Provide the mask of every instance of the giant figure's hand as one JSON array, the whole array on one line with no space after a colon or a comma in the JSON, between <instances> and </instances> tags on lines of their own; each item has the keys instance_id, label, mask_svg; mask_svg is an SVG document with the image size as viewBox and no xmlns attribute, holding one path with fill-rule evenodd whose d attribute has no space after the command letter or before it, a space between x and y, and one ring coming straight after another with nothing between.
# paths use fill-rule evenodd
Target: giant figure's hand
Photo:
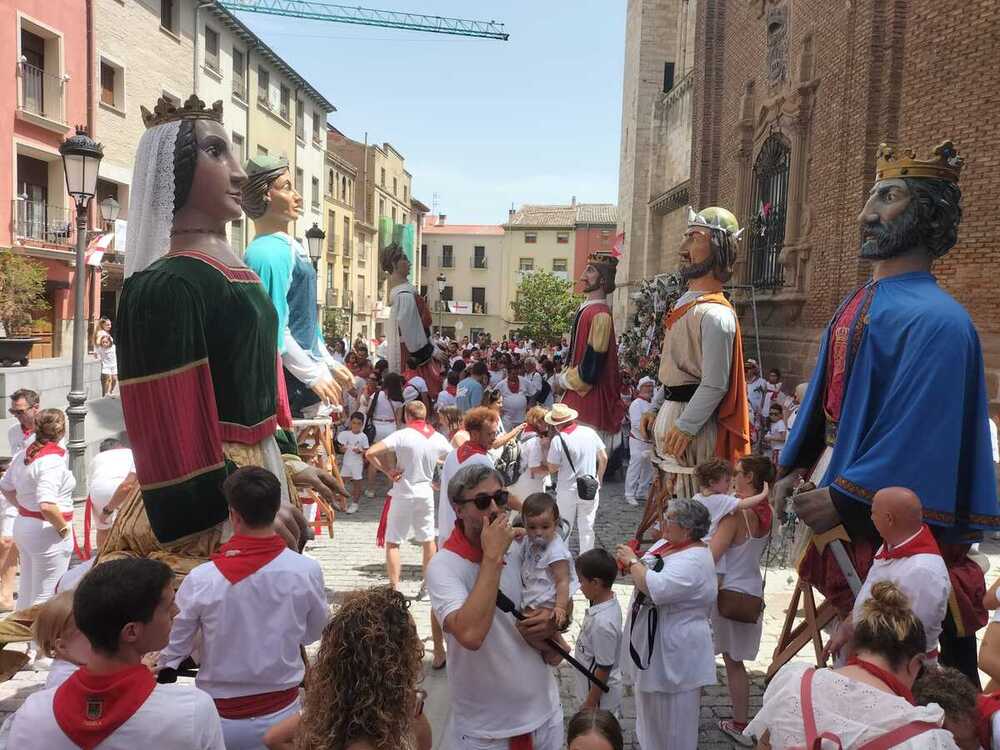
<instances>
[{"instance_id":1,"label":"giant figure's hand","mask_svg":"<svg viewBox=\"0 0 1000 750\"><path fill-rule=\"evenodd\" d=\"M675 456L679 461L690 445L692 438L675 427L673 427L663 440L663 446L665 454Z\"/></svg>"},{"instance_id":2,"label":"giant figure's hand","mask_svg":"<svg viewBox=\"0 0 1000 750\"><path fill-rule=\"evenodd\" d=\"M340 480L329 473L314 466L309 466L293 476L293 481L297 487L307 487L314 490L329 504L342 510L346 510L346 499L350 495Z\"/></svg>"},{"instance_id":3,"label":"giant figure's hand","mask_svg":"<svg viewBox=\"0 0 1000 750\"><path fill-rule=\"evenodd\" d=\"M823 533L839 525L841 521L828 487L821 488L801 493L793 496L793 506L798 517L817 534Z\"/></svg>"},{"instance_id":4,"label":"giant figure's hand","mask_svg":"<svg viewBox=\"0 0 1000 750\"><path fill-rule=\"evenodd\" d=\"M304 547L309 535L309 525L301 510L293 506L282 504L273 524L274 531L282 537L288 547L297 552L301 552Z\"/></svg>"},{"instance_id":5,"label":"giant figure's hand","mask_svg":"<svg viewBox=\"0 0 1000 750\"><path fill-rule=\"evenodd\" d=\"M354 376L348 368L342 364L336 363L330 367L335 383L340 386L342 391L349 391L355 389L355 380Z\"/></svg>"},{"instance_id":6,"label":"giant figure's hand","mask_svg":"<svg viewBox=\"0 0 1000 750\"><path fill-rule=\"evenodd\" d=\"M639 433L642 438L646 440L651 440L653 435L653 430L658 414L658 410L651 410L642 415L639 427Z\"/></svg>"},{"instance_id":7,"label":"giant figure's hand","mask_svg":"<svg viewBox=\"0 0 1000 750\"><path fill-rule=\"evenodd\" d=\"M341 397L342 393L341 386L331 378L327 379L322 379L313 385L311 389L324 403L333 404L337 404L341 403Z\"/></svg>"},{"instance_id":8,"label":"giant figure's hand","mask_svg":"<svg viewBox=\"0 0 1000 750\"><path fill-rule=\"evenodd\" d=\"M775 482L771 490L770 502L779 520L783 518L788 500L794 493L802 480L802 475L800 470L792 470L791 472L783 476Z\"/></svg>"}]
</instances>

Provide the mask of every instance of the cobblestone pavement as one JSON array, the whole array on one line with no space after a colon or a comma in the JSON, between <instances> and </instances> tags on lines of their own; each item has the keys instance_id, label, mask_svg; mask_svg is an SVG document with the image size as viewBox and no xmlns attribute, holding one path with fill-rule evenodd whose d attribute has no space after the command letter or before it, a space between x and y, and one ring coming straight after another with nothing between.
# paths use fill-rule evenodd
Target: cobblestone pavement
<instances>
[{"instance_id":1,"label":"cobblestone pavement","mask_svg":"<svg viewBox=\"0 0 1000 750\"><path fill-rule=\"evenodd\" d=\"M386 583L383 552L373 542L386 486L375 499L363 498L359 512L353 515L338 514L332 541L325 532L306 551L323 565L330 602L335 606L340 595L347 591ZM751 677L751 715L759 708L763 689L763 679L781 629L795 580L789 569L771 568L768 573L764 631L758 659L746 665ZM442 740L448 717L448 695L445 671L431 671L429 601L412 601L411 611L427 647L424 688L429 692L426 710L434 728L435 748L448 749ZM642 508L631 508L623 502L623 483L608 482L602 490L596 526L598 544L613 550L615 545L631 537L641 517ZM703 690L701 707L699 748L711 750L737 747L717 729L717 720L732 716L725 680L725 672L720 656L717 660L718 683ZM46 672L25 670L0 686L0 720L14 711L33 692L43 686ZM401 588L409 596L416 596L422 580L419 545L407 544L402 547L403 570ZM573 669L564 663L558 670L562 701L567 717L571 716L577 706L573 693ZM639 748L634 738L635 710L631 693L627 691L623 711L627 748ZM574 621L567 638L572 643L578 633L587 603L578 593L574 607ZM983 551L989 555L995 571L1000 563L1000 544L991 541L983 545ZM619 581L614 590L624 611L627 606L632 586ZM803 649L798 659L811 659L811 650ZM992 570L986 577L991 580L997 575ZM78 534L80 529L82 513L78 513ZM570 546L576 548L575 532Z\"/></svg>"}]
</instances>

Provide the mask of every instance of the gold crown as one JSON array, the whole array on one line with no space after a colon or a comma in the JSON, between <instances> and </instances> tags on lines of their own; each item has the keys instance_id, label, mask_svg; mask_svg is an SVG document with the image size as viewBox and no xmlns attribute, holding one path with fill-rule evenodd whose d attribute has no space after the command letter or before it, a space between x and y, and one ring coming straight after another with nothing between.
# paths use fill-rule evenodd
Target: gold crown
<instances>
[{"instance_id":1,"label":"gold crown","mask_svg":"<svg viewBox=\"0 0 1000 750\"><path fill-rule=\"evenodd\" d=\"M940 179L957 183L964 161L957 151L952 141L948 140L937 146L932 153L934 158L927 160L918 160L914 148L902 149L902 156L898 157L893 147L883 143L879 145L876 155L876 181L903 177Z\"/></svg>"},{"instance_id":2,"label":"gold crown","mask_svg":"<svg viewBox=\"0 0 1000 750\"><path fill-rule=\"evenodd\" d=\"M620 260L608 251L593 251L588 256L587 261L588 265L607 265L614 269Z\"/></svg>"},{"instance_id":3,"label":"gold crown","mask_svg":"<svg viewBox=\"0 0 1000 750\"><path fill-rule=\"evenodd\" d=\"M177 120L203 119L212 120L222 124L223 106L221 99L217 101L208 109L206 103L193 94L179 108L172 101L164 97L160 97L152 112L142 106L140 107L142 118L146 128L152 127Z\"/></svg>"}]
</instances>

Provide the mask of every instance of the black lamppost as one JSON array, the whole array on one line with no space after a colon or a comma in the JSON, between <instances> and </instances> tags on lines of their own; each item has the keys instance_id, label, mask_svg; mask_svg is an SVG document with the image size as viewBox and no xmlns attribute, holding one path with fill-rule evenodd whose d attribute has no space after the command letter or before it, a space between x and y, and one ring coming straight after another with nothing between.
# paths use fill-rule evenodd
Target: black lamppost
<instances>
[{"instance_id":1,"label":"black lamppost","mask_svg":"<svg viewBox=\"0 0 1000 750\"><path fill-rule=\"evenodd\" d=\"M318 263L322 255L322 246L326 236L324 231L314 222L311 228L306 231L305 235L307 242L307 250L314 266L318 271Z\"/></svg>"},{"instance_id":2,"label":"black lamppost","mask_svg":"<svg viewBox=\"0 0 1000 750\"><path fill-rule=\"evenodd\" d=\"M59 149L63 162L68 194L74 199L76 210L76 261L74 277L74 311L71 386L68 396L69 449L70 467L76 481L75 494L79 497L86 496L85 446L84 424L87 411L84 384L84 357L86 350L86 326L84 303L86 273L85 254L87 239L87 215L90 201L95 195L99 167L103 154L102 146L89 137L84 127L78 125L75 135L65 140Z\"/></svg>"},{"instance_id":3,"label":"black lamppost","mask_svg":"<svg viewBox=\"0 0 1000 750\"><path fill-rule=\"evenodd\" d=\"M439 337L443 335L443 312L447 302L443 299L443 295L447 282L447 280L443 273L439 273L436 279L437 289L439 293L439 322L438 331Z\"/></svg>"}]
</instances>

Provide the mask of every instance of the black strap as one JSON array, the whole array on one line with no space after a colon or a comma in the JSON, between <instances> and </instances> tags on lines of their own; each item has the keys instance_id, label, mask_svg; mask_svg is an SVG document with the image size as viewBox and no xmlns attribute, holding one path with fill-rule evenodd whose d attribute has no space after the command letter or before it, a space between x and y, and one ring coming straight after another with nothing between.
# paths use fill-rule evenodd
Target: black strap
<instances>
[{"instance_id":1,"label":"black strap","mask_svg":"<svg viewBox=\"0 0 1000 750\"><path fill-rule=\"evenodd\" d=\"M644 592L637 590L635 598L632 605L629 638L629 650L632 661L641 671L649 668L652 657L658 625L658 610L655 606L651 607L647 620L647 649L648 656L646 666L642 664L641 657L635 649L633 642L633 636L639 612L648 597ZM658 556L652 570L657 573L662 570L665 561Z\"/></svg>"},{"instance_id":2,"label":"black strap","mask_svg":"<svg viewBox=\"0 0 1000 750\"><path fill-rule=\"evenodd\" d=\"M557 436L561 443L563 448L563 452L566 456L570 464L571 469L575 477L577 471L575 466L570 452L567 445L564 440L560 431L557 431Z\"/></svg>"},{"instance_id":3,"label":"black strap","mask_svg":"<svg viewBox=\"0 0 1000 750\"><path fill-rule=\"evenodd\" d=\"M367 413L366 418L366 426L372 421L374 410L379 396L382 388L377 388L374 394Z\"/></svg>"}]
</instances>

